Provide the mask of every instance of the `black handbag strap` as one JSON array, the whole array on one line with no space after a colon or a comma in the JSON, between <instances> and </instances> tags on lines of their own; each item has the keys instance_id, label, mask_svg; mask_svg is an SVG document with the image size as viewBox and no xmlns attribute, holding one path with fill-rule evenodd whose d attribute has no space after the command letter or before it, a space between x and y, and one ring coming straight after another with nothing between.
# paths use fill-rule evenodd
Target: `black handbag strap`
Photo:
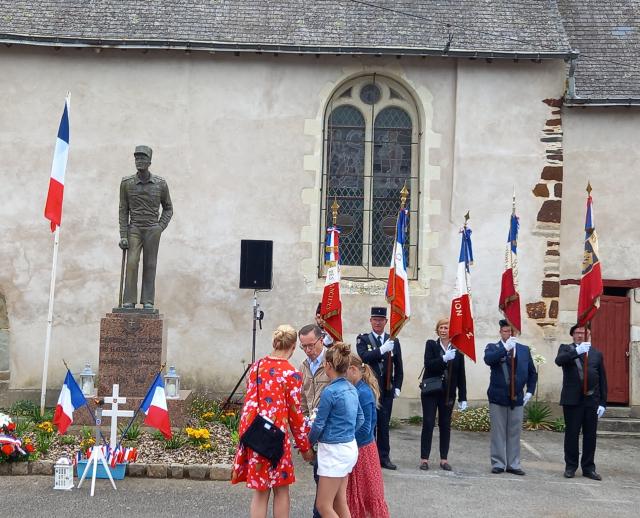
<instances>
[{"instance_id":1,"label":"black handbag strap","mask_svg":"<svg viewBox=\"0 0 640 518\"><path fill-rule=\"evenodd\" d=\"M260 363L262 359L260 359L257 364L256 375L257 395L257 413L260 414L260 400L259 391L260 383L258 382L259 376L259 369Z\"/></svg>"}]
</instances>

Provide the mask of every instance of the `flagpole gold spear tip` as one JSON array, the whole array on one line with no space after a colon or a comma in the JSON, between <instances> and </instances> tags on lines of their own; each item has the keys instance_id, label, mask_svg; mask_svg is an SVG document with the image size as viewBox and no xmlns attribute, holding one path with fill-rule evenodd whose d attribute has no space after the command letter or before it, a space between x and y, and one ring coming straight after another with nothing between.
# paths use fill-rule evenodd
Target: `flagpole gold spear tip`
<instances>
[{"instance_id":1,"label":"flagpole gold spear tip","mask_svg":"<svg viewBox=\"0 0 640 518\"><path fill-rule=\"evenodd\" d=\"M589 180L588 182L588 186L587 184L586 190L589 196L591 194L592 188Z\"/></svg>"},{"instance_id":2,"label":"flagpole gold spear tip","mask_svg":"<svg viewBox=\"0 0 640 518\"><path fill-rule=\"evenodd\" d=\"M406 185L406 182L405 182L400 192L401 196L401 208L404 208L409 192Z\"/></svg>"},{"instance_id":3,"label":"flagpole gold spear tip","mask_svg":"<svg viewBox=\"0 0 640 518\"><path fill-rule=\"evenodd\" d=\"M470 211L467 211L467 212L464 217L465 222L465 226L470 218Z\"/></svg>"},{"instance_id":4,"label":"flagpole gold spear tip","mask_svg":"<svg viewBox=\"0 0 640 518\"><path fill-rule=\"evenodd\" d=\"M335 226L337 222L337 217L340 206L337 202L338 201L335 197L333 203L331 207L332 212L333 224Z\"/></svg>"}]
</instances>

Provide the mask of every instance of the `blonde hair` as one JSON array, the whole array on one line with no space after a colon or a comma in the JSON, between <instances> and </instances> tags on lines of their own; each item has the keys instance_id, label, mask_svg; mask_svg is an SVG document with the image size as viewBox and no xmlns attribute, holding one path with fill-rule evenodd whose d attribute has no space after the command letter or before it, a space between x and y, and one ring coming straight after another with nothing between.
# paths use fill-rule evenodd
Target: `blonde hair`
<instances>
[{"instance_id":1,"label":"blonde hair","mask_svg":"<svg viewBox=\"0 0 640 518\"><path fill-rule=\"evenodd\" d=\"M445 324L449 325L449 318L445 317L438 320L436 324L435 329L436 334L440 333L439 332L439 328L440 326Z\"/></svg>"},{"instance_id":2,"label":"blonde hair","mask_svg":"<svg viewBox=\"0 0 640 518\"><path fill-rule=\"evenodd\" d=\"M295 346L297 339L297 332L292 326L288 325L280 325L273 333L273 350L288 350Z\"/></svg>"},{"instance_id":3,"label":"blonde hair","mask_svg":"<svg viewBox=\"0 0 640 518\"><path fill-rule=\"evenodd\" d=\"M325 361L331 365L337 374L341 375L345 374L350 363L351 347L349 344L342 342L337 342L325 352Z\"/></svg>"},{"instance_id":4,"label":"blonde hair","mask_svg":"<svg viewBox=\"0 0 640 518\"><path fill-rule=\"evenodd\" d=\"M365 382L371 389L375 397L376 407L379 407L380 388L379 387L378 381L369 365L365 364L358 355L350 354L350 366L356 367L361 371L362 377Z\"/></svg>"}]
</instances>

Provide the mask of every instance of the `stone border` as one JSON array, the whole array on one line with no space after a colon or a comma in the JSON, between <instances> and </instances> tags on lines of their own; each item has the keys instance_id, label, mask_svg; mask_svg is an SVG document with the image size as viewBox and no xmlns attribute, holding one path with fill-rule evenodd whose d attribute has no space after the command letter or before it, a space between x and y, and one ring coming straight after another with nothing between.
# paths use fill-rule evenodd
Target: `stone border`
<instances>
[{"instance_id":1,"label":"stone border","mask_svg":"<svg viewBox=\"0 0 640 518\"><path fill-rule=\"evenodd\" d=\"M232 469L231 464L186 464L188 465L173 463L169 464L151 463L133 463L126 466L126 476L140 478L165 478L180 479L187 478L195 480L230 481ZM0 476L46 475L53 476L55 461L35 461L32 462L0 463Z\"/></svg>"}]
</instances>

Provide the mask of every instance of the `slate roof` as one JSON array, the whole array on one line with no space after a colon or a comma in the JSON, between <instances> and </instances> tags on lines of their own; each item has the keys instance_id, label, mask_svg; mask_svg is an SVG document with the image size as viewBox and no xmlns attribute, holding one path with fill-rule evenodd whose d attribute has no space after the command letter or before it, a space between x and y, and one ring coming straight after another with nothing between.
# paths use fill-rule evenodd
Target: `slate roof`
<instances>
[{"instance_id":1,"label":"slate roof","mask_svg":"<svg viewBox=\"0 0 640 518\"><path fill-rule=\"evenodd\" d=\"M640 0L558 0L559 8L564 20L565 29L570 39L572 47L580 53L575 70L575 98L566 100L564 104L640 104L640 4Z\"/></svg>"},{"instance_id":2,"label":"slate roof","mask_svg":"<svg viewBox=\"0 0 640 518\"><path fill-rule=\"evenodd\" d=\"M571 49L557 9L557 0L228 0L0 0L0 42L39 44L120 46L133 47L184 48L244 51L395 54L441 55L451 35L448 54L505 57L530 57L555 58L567 56Z\"/></svg>"}]
</instances>

